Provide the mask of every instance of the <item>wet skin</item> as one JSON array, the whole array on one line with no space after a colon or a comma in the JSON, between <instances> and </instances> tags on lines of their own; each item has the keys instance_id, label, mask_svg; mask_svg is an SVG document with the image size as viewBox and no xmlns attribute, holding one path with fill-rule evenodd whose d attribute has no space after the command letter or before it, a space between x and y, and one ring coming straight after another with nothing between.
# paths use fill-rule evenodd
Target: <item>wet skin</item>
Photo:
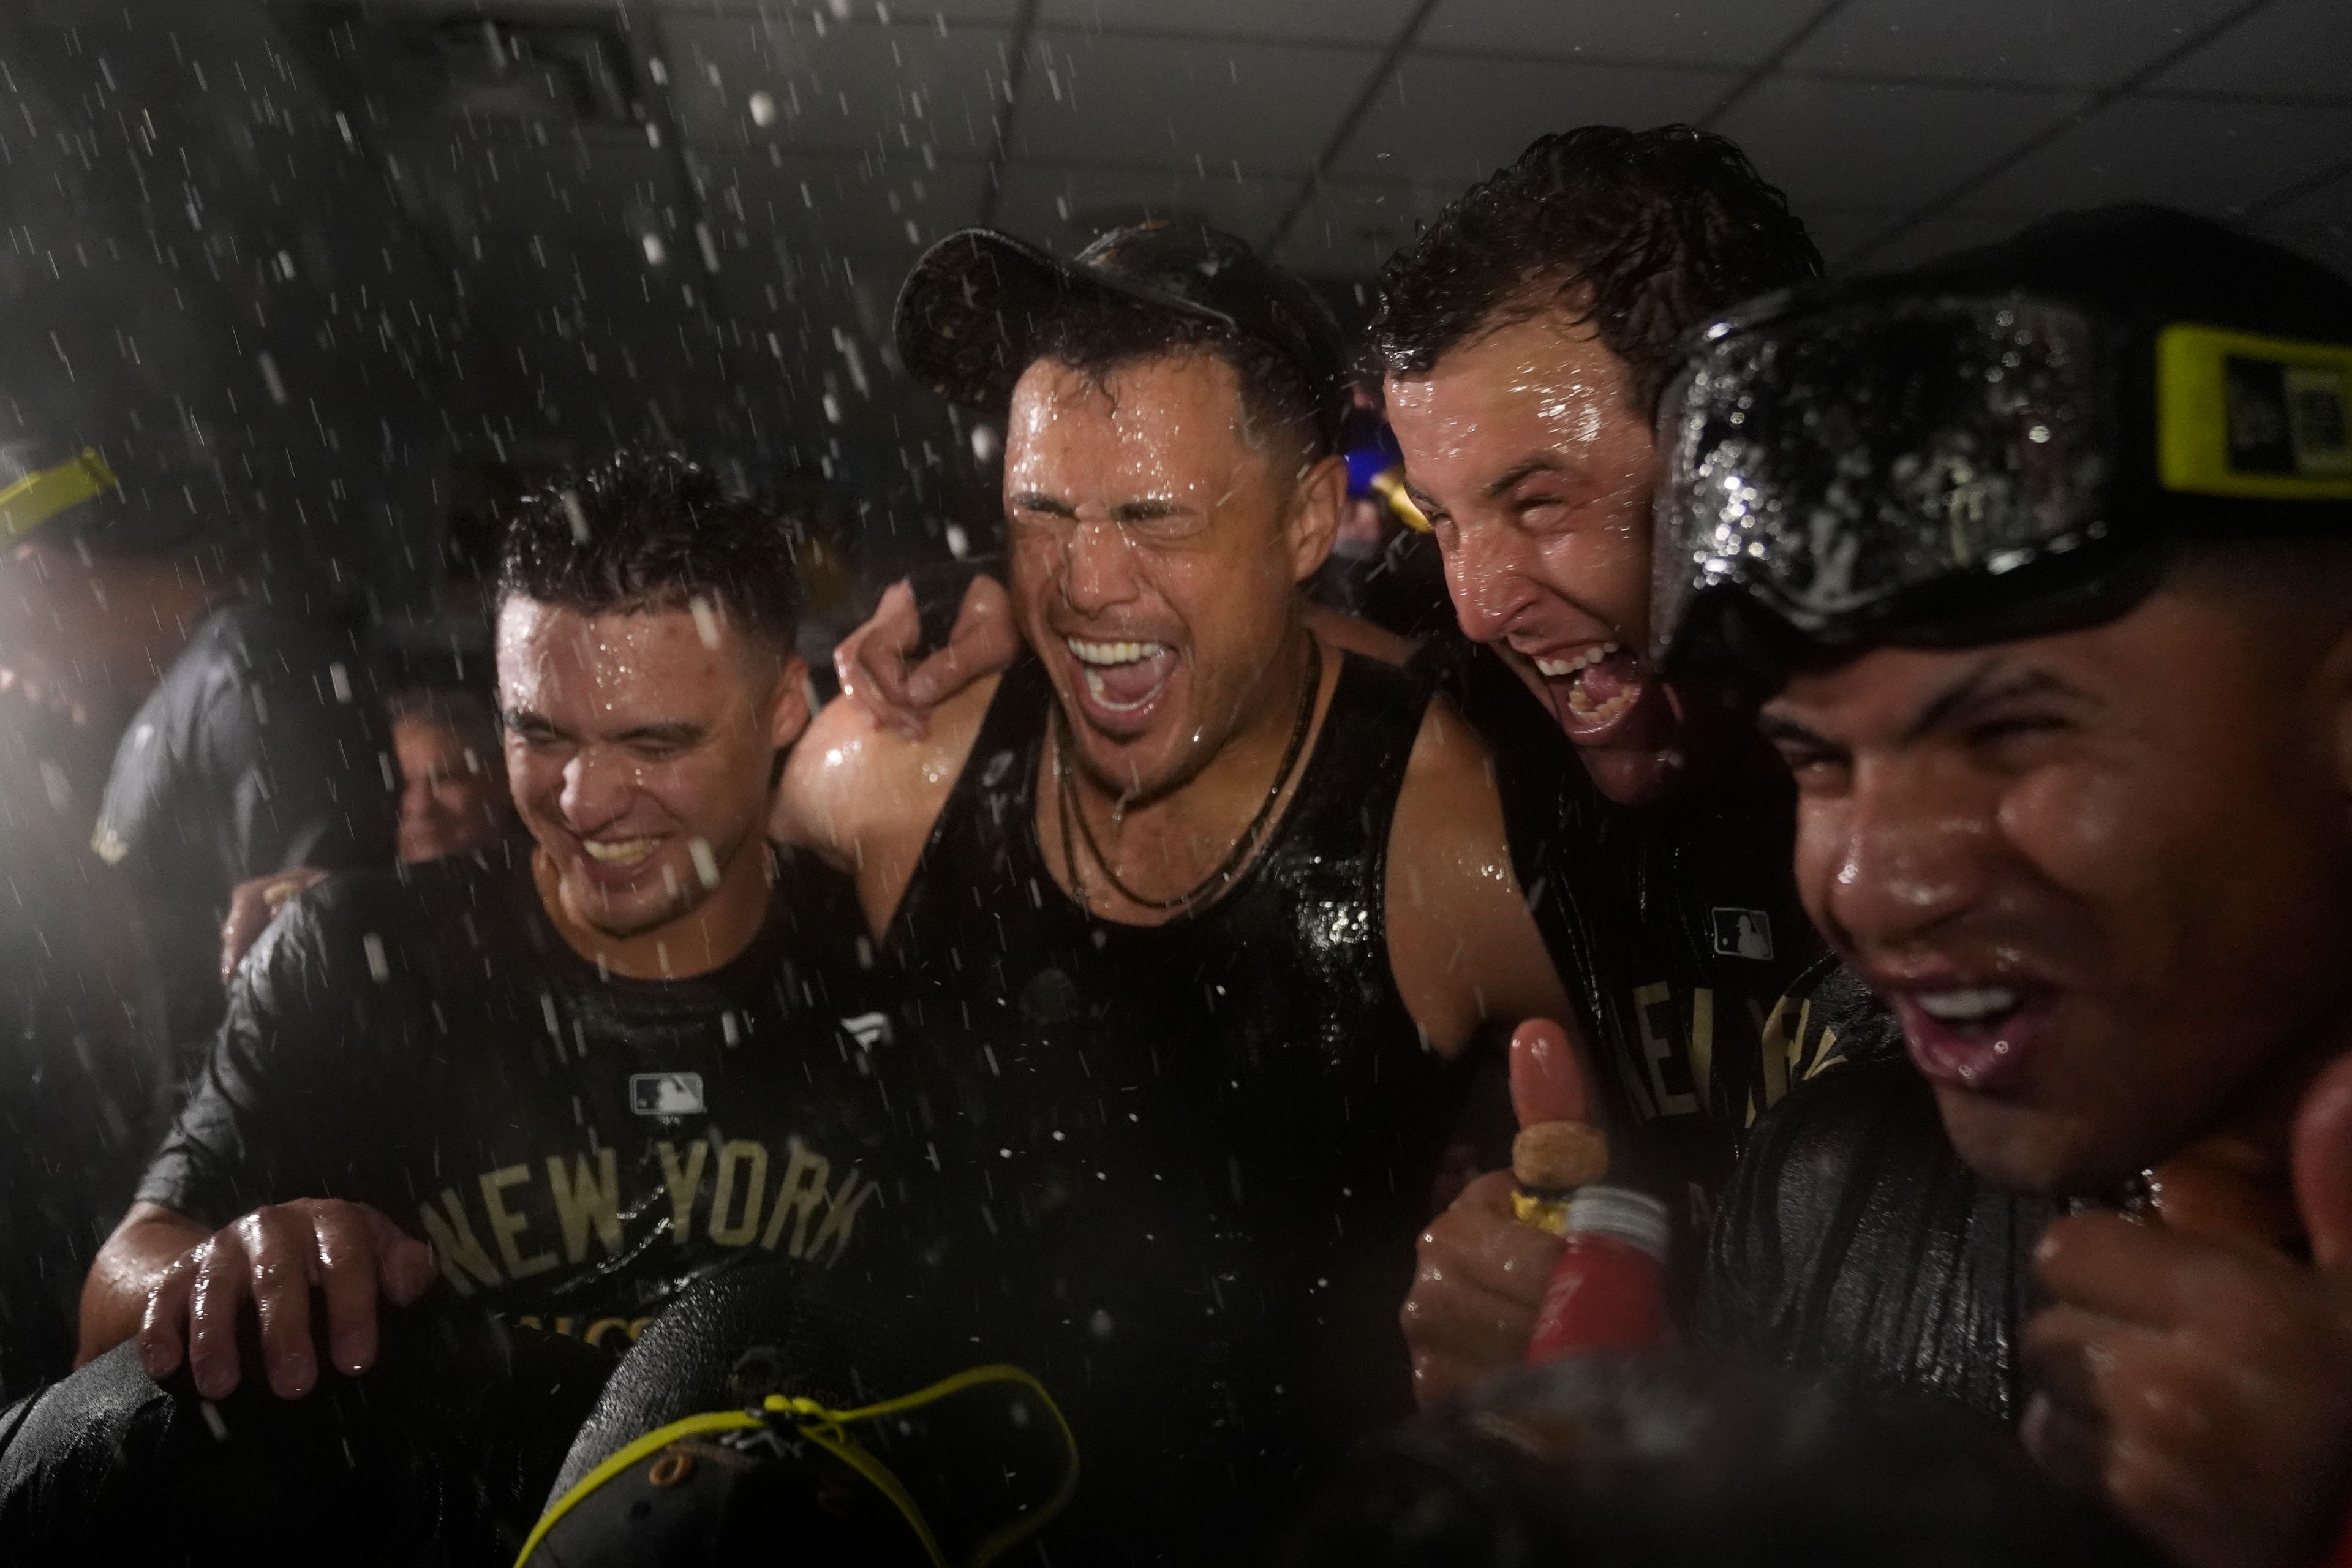
<instances>
[{"instance_id":1,"label":"wet skin","mask_svg":"<svg viewBox=\"0 0 2352 1568\"><path fill-rule=\"evenodd\" d=\"M1652 496L1660 470L1646 411L1634 405L1627 368L1564 303L1487 328L1444 353L1425 376L1390 375L1385 387L1389 419L1403 452L1409 488L1433 526L1457 616L1466 637L1496 647L1556 716L1603 794L1622 805L1645 805L1673 790L1688 752L1674 694L1646 670ZM1598 658L1590 675L1573 666Z\"/></svg>"},{"instance_id":2,"label":"wet skin","mask_svg":"<svg viewBox=\"0 0 2352 1568\"><path fill-rule=\"evenodd\" d=\"M1800 784L1797 873L1808 910L1836 948L1899 1012L1914 1060L1933 1084L1956 1145L1973 1168L2011 1189L2104 1192L2231 1116L2252 1112L2273 1079L2297 1089L2296 1063L2345 1045L2346 952L2352 949L2352 851L2343 816L2337 702L2296 640L2228 595L2189 583L2165 591L2109 626L2033 641L1944 653L1885 648L1795 679L1762 719Z\"/></svg>"},{"instance_id":3,"label":"wet skin","mask_svg":"<svg viewBox=\"0 0 2352 1568\"><path fill-rule=\"evenodd\" d=\"M1008 427L1005 493L1012 536L1012 615L1045 666L1074 740L1076 806L1122 883L1148 898L1168 900L1213 874L1268 796L1298 713L1312 635L1297 586L1321 564L1337 527L1345 468L1328 458L1290 482L1274 465L1289 460L1244 429L1235 373L1213 356L1182 353L1117 367L1098 384L1050 360L1033 364L1017 385ZM1517 883L1484 746L1443 702L1424 716L1391 826L1386 892L1391 971L1410 1013L1437 1052L1458 1052L1488 1023L1568 1010ZM774 830L855 873L871 931L885 934L996 689L992 677L948 697L918 734L878 727L846 697L821 714L788 767ZM1097 916L1139 926L1165 922L1177 913L1126 899L1081 846L1077 880ZM1058 790L1049 747L1037 779L1037 837L1048 868L1066 892L1075 881L1061 850ZM1339 682L1339 651L1327 641L1308 746Z\"/></svg>"},{"instance_id":4,"label":"wet skin","mask_svg":"<svg viewBox=\"0 0 2352 1568\"><path fill-rule=\"evenodd\" d=\"M1100 383L1051 359L1034 363L1015 385L1008 425L1005 482L1013 616L1047 668L1070 724L1077 761L1097 790L1133 804L1158 800L1213 766L1263 793L1288 737L1307 650L1296 588L1327 556L1337 527L1341 464L1328 458L1297 478L1282 457L1249 442L1236 426L1237 376L1224 361L1197 353L1121 366ZM1144 658L1088 664L1074 641L1100 650L1158 649Z\"/></svg>"},{"instance_id":5,"label":"wet skin","mask_svg":"<svg viewBox=\"0 0 2352 1568\"><path fill-rule=\"evenodd\" d=\"M801 664L753 645L719 613L702 622L687 610L593 616L514 596L501 604L498 625L499 690L507 726L506 764L517 810L538 845L533 865L543 901L572 946L625 975L651 977L707 972L746 945L765 912L770 875L763 838L772 759L806 724Z\"/></svg>"},{"instance_id":6,"label":"wet skin","mask_svg":"<svg viewBox=\"0 0 2352 1568\"><path fill-rule=\"evenodd\" d=\"M2003 1187L2095 1195L2153 1166L2157 1224L2095 1211L2057 1220L2038 1243L2033 1263L2047 1302L2022 1331L2026 1445L2053 1474L2098 1496L2178 1560L2197 1568L2287 1568L2318 1559L2344 1528L2352 1468L2352 1038L2344 952L2352 938L2352 611L2341 588L2183 568L2145 605L2104 627L1985 648L1931 652L1884 648L1796 679L1763 719L1800 781L1798 875L1810 910L1839 951L1894 1004L1958 1151L1980 1175Z\"/></svg>"},{"instance_id":7,"label":"wet skin","mask_svg":"<svg viewBox=\"0 0 2352 1568\"><path fill-rule=\"evenodd\" d=\"M593 616L513 596L499 606L498 656L510 791L535 840L534 877L546 912L572 948L615 973L642 978L690 975L719 967L749 945L766 912L772 868L764 834L775 757L807 724L800 661L753 644L721 612L700 617L687 610ZM142 1364L158 1379L185 1363L206 1398L223 1397L241 1381L236 1325L248 1300L259 1319L264 1374L279 1397L306 1395L318 1380L310 1292L325 1297L329 1353L339 1371L356 1374L375 1359L377 1296L403 1305L427 1289L436 1272L427 1247L366 1205L309 1198L264 1206L217 1230L153 1203L136 1203L96 1259L82 1299L81 1360L136 1335Z\"/></svg>"}]
</instances>

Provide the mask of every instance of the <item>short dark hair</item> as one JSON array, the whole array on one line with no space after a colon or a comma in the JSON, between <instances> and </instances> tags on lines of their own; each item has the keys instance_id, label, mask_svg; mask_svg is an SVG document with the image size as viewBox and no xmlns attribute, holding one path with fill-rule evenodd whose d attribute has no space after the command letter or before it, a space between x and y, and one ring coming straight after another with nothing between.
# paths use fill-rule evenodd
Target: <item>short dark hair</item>
<instances>
[{"instance_id":1,"label":"short dark hair","mask_svg":"<svg viewBox=\"0 0 2352 1568\"><path fill-rule=\"evenodd\" d=\"M798 529L790 519L755 497L731 495L705 468L677 457L624 452L598 465L558 476L521 498L504 537L498 584L498 600L520 596L591 615L676 611L701 601L721 610L751 638L782 656L793 652L800 600Z\"/></svg>"},{"instance_id":2,"label":"short dark hair","mask_svg":"<svg viewBox=\"0 0 2352 1568\"><path fill-rule=\"evenodd\" d=\"M486 757L494 754L499 749L499 721L494 706L482 693L467 687L418 686L395 689L384 700L388 719L394 723L409 720L425 721L450 731L464 742L481 750Z\"/></svg>"},{"instance_id":3,"label":"short dark hair","mask_svg":"<svg viewBox=\"0 0 2352 1568\"><path fill-rule=\"evenodd\" d=\"M1391 374L1423 375L1446 353L1507 311L1538 312L1566 297L1580 301L1603 343L1632 371L1632 393L1645 412L1663 383L1677 341L1690 329L1745 299L1820 276L1820 252L1780 190L1766 182L1734 142L1681 123L1639 132L1591 125L1539 138L1511 163L1454 202L1385 268L1373 333L1379 354Z\"/></svg>"},{"instance_id":4,"label":"short dark hair","mask_svg":"<svg viewBox=\"0 0 2352 1568\"><path fill-rule=\"evenodd\" d=\"M1334 450L1324 407L1306 374L1291 358L1273 345L1208 321L1119 300L1074 301L1042 323L1035 342L1035 359L1053 359L1097 383L1123 366L1160 357L1201 353L1228 364L1237 376L1244 437L1278 459L1294 458L1301 470ZM1284 483L1297 476L1277 471Z\"/></svg>"}]
</instances>

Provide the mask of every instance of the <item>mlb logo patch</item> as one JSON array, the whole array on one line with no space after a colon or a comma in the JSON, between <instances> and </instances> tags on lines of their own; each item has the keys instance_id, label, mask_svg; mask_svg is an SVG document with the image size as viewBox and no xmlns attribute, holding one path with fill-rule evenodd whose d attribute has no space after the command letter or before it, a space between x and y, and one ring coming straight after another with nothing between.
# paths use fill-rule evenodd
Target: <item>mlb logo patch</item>
<instances>
[{"instance_id":1,"label":"mlb logo patch","mask_svg":"<svg viewBox=\"0 0 2352 1568\"><path fill-rule=\"evenodd\" d=\"M894 1036L888 1016L879 1011L840 1019L840 1025L855 1040L861 1048L867 1049L890 1044Z\"/></svg>"},{"instance_id":2,"label":"mlb logo patch","mask_svg":"<svg viewBox=\"0 0 2352 1568\"><path fill-rule=\"evenodd\" d=\"M702 1077L698 1073L685 1072L667 1073L634 1073L629 1079L631 1108L635 1113L646 1116L670 1117L701 1113L706 1110Z\"/></svg>"},{"instance_id":3,"label":"mlb logo patch","mask_svg":"<svg viewBox=\"0 0 2352 1568\"><path fill-rule=\"evenodd\" d=\"M1718 955L1769 962L1775 956L1769 918L1765 911L1720 906L1710 910L1714 951Z\"/></svg>"}]
</instances>

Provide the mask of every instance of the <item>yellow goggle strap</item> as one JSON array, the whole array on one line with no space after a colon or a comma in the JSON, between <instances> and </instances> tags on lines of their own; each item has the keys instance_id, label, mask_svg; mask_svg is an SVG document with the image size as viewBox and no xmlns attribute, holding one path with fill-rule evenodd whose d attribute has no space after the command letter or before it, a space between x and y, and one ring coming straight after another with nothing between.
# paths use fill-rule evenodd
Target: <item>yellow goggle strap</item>
<instances>
[{"instance_id":1,"label":"yellow goggle strap","mask_svg":"<svg viewBox=\"0 0 2352 1568\"><path fill-rule=\"evenodd\" d=\"M96 448L85 448L73 458L19 479L0 490L0 542L19 538L54 517L79 505L116 486L117 479Z\"/></svg>"},{"instance_id":2,"label":"yellow goggle strap","mask_svg":"<svg viewBox=\"0 0 2352 1568\"><path fill-rule=\"evenodd\" d=\"M963 1568L982 1568L1057 1515L1075 1494L1078 1475L1078 1450L1066 1418L1044 1385L1027 1371L1005 1363L970 1368L914 1393L856 1409L835 1411L806 1398L769 1395L759 1411L733 1410L698 1415L664 1426L633 1441L594 1468L550 1508L532 1530L516 1563L521 1568L552 1527L578 1502L651 1454L689 1437L768 1426L776 1416L793 1420L799 1433L854 1469L890 1500L913 1530L935 1568L947 1568L947 1562L918 1505L888 1467L843 1430L847 1425L908 1412L974 1386L993 1383L1013 1383L1032 1392L1052 1418L1070 1459L1060 1484L1044 1507L992 1532L975 1548Z\"/></svg>"}]
</instances>

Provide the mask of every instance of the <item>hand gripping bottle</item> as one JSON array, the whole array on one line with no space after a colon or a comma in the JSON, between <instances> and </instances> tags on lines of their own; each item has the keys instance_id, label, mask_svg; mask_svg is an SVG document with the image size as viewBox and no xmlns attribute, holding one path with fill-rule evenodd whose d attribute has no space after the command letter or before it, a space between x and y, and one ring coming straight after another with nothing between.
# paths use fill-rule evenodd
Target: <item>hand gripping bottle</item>
<instances>
[{"instance_id":1,"label":"hand gripping bottle","mask_svg":"<svg viewBox=\"0 0 2352 1568\"><path fill-rule=\"evenodd\" d=\"M1641 1351L1660 1343L1666 1335L1665 1267L1669 1234L1667 1206L1652 1196L1622 1187L1587 1184L1567 1201L1563 1228L1564 1250L1549 1281L1527 1356L1528 1364L1540 1365L1580 1352Z\"/></svg>"}]
</instances>

